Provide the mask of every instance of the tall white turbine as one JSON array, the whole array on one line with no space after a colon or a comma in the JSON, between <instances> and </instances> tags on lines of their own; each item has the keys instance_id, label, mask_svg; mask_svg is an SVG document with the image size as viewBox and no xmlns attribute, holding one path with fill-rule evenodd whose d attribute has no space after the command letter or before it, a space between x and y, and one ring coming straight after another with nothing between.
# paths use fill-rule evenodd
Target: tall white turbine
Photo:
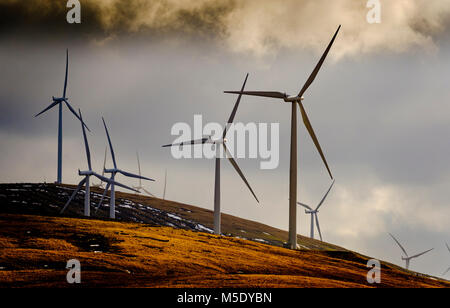
<instances>
[{"instance_id":1,"label":"tall white turbine","mask_svg":"<svg viewBox=\"0 0 450 308\"><path fill-rule=\"evenodd\" d=\"M442 276L445 276L449 271L450 273L450 266L443 274ZM450 252L450 248L448 244L446 242L446 246L449 252Z\"/></svg>"},{"instance_id":2,"label":"tall white turbine","mask_svg":"<svg viewBox=\"0 0 450 308\"><path fill-rule=\"evenodd\" d=\"M145 189L142 184L141 172L140 161L138 152L136 152L138 167L138 175L140 176L139 181L139 185L137 186L133 186L133 188L141 192L144 191L144 192L152 197L155 197L152 193Z\"/></svg>"},{"instance_id":3,"label":"tall white turbine","mask_svg":"<svg viewBox=\"0 0 450 308\"><path fill-rule=\"evenodd\" d=\"M321 58L306 82L300 91L297 96L290 96L285 93L280 92L266 91L225 91L225 93L255 96L270 98L280 99L287 103L291 103L291 137L290 160L289 200L289 235L288 246L292 249L297 249L297 112L296 105L298 104L301 112L304 124L310 135L326 167L331 178L333 179L331 172L320 145L307 115L302 102L304 99L303 95L314 81L334 42L341 27L340 25Z\"/></svg>"},{"instance_id":4,"label":"tall white turbine","mask_svg":"<svg viewBox=\"0 0 450 308\"><path fill-rule=\"evenodd\" d=\"M85 177L79 182L78 186L69 199L63 208L60 213L63 214L66 209L76 195L81 189L84 184L85 188L84 216L90 217L90 177L93 176L97 177L100 181L107 182L109 186L110 184L115 185L131 190L133 190L132 188L109 179L96 173L92 170L90 150L82 118L81 112L79 109L79 115L81 123L83 135L86 154L87 161L88 165L88 171L78 171L79 175Z\"/></svg>"},{"instance_id":5,"label":"tall white turbine","mask_svg":"<svg viewBox=\"0 0 450 308\"><path fill-rule=\"evenodd\" d=\"M212 140L211 136L207 138L174 144L164 145L163 147L181 146L188 145L195 145L214 144L216 149L215 168L215 179L214 202L214 232L217 236L221 234L221 217L220 194L220 147L222 146L225 152L228 159L248 188L258 203L259 201L244 175L229 151L226 145L227 140L226 135L230 125L234 120L242 95L239 95L221 138L217 140ZM243 91L245 87L248 78L248 74L247 74L241 91Z\"/></svg>"},{"instance_id":6,"label":"tall white turbine","mask_svg":"<svg viewBox=\"0 0 450 308\"><path fill-rule=\"evenodd\" d=\"M302 206L306 208L305 213L311 215L311 231L310 236L313 240L314 238L314 221L316 221L318 231L320 238L321 242L323 240L320 228L318 216L319 209L322 205L327 197L334 184L335 181L333 180L329 188L315 209L313 209L308 205L298 202L298 205Z\"/></svg>"},{"instance_id":7,"label":"tall white turbine","mask_svg":"<svg viewBox=\"0 0 450 308\"><path fill-rule=\"evenodd\" d=\"M39 113L34 116L37 117L42 114L51 109L57 105L59 106L58 123L58 146L57 169L57 183L62 183L62 106L63 101L70 111L81 121L82 121L78 115L69 103L66 95L68 76L68 48L66 51L66 68L64 85L63 90L62 97L56 97L52 96L53 101L49 106ZM89 128L82 122L86 127L89 131Z\"/></svg>"},{"instance_id":8,"label":"tall white turbine","mask_svg":"<svg viewBox=\"0 0 450 308\"><path fill-rule=\"evenodd\" d=\"M111 182L108 182L102 197L97 207L97 211L102 204L102 202L109 188L111 188L110 197L110 218L115 220L115 189L114 180L117 173L121 174L127 177L142 179L150 181L154 181L155 180L139 175L137 175L118 169L115 157L114 151L110 137L104 118L102 116L102 119L107 137L109 145L114 168L110 169L105 169L105 173L111 173L111 179L110 177ZM131 189L136 192L140 193L137 189Z\"/></svg>"},{"instance_id":9,"label":"tall white turbine","mask_svg":"<svg viewBox=\"0 0 450 308\"><path fill-rule=\"evenodd\" d=\"M103 177L105 172L104 172L106 165L107 151L107 147L105 147L104 159L102 171L102 175ZM91 187L100 188L104 188L103 182L101 180L99 183L91 185Z\"/></svg>"},{"instance_id":10,"label":"tall white turbine","mask_svg":"<svg viewBox=\"0 0 450 308\"><path fill-rule=\"evenodd\" d=\"M400 257L405 261L405 267L408 271L410 263L410 260L421 256L433 250L434 248L428 250L421 253L417 254L413 256L408 256L408 254L404 248L396 238L390 233L389 234L398 245L401 249L405 255L405 256Z\"/></svg>"}]
</instances>

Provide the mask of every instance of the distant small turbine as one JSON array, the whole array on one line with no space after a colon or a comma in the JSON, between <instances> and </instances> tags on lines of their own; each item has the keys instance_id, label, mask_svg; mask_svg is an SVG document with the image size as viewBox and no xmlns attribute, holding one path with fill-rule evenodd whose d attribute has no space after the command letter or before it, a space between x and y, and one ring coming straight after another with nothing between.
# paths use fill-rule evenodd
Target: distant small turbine
<instances>
[{"instance_id":1,"label":"distant small turbine","mask_svg":"<svg viewBox=\"0 0 450 308\"><path fill-rule=\"evenodd\" d=\"M86 155L88 166L88 171L78 171L79 175L85 178L79 182L78 186L69 199L63 208L60 213L63 214L66 209L76 195L81 189L85 184L85 193L84 212L84 216L90 217L90 176L94 176L104 182L108 182L108 185L113 184L130 190L134 190L127 186L111 180L92 171L91 158L89 146L85 130L85 125L81 124L82 128L85 147ZM81 123L83 123L81 112L79 109L79 115Z\"/></svg>"},{"instance_id":2,"label":"distant small turbine","mask_svg":"<svg viewBox=\"0 0 450 308\"><path fill-rule=\"evenodd\" d=\"M139 155L137 151L136 153L138 166L139 178L139 185L137 186L133 186L133 188L139 191L144 191L144 192L152 197L155 197L152 193L145 189L142 185L141 169L140 164Z\"/></svg>"},{"instance_id":3,"label":"distant small turbine","mask_svg":"<svg viewBox=\"0 0 450 308\"><path fill-rule=\"evenodd\" d=\"M220 146L223 146L226 156L234 168L246 185L258 203L259 201L250 185L239 167L229 151L226 145L227 140L226 135L230 125L234 120L242 95L243 94L239 94L239 95L229 119L226 126L220 139L214 140L210 136L199 140L195 140L174 144L165 145L162 147L168 147L190 145L195 145L214 144L216 148L215 169L215 179L214 202L214 234L219 235L221 234L221 218L220 195L220 163L221 159L219 153ZM248 74L247 74L241 91L244 91L245 86L248 78Z\"/></svg>"},{"instance_id":4,"label":"distant small turbine","mask_svg":"<svg viewBox=\"0 0 450 308\"><path fill-rule=\"evenodd\" d=\"M406 256L407 257L402 256L402 260L404 260L406 264L405 263L405 267L408 271L409 268L410 262L411 259L416 258L425 254L433 250L434 248L428 250L419 254L413 256L409 256L404 248L396 238L390 233L389 234L398 245L404 253Z\"/></svg>"},{"instance_id":5,"label":"distant small turbine","mask_svg":"<svg viewBox=\"0 0 450 308\"><path fill-rule=\"evenodd\" d=\"M109 133L103 116L102 119L107 137L110 149L112 159L114 167L113 169L104 169L105 173L111 173L111 179L110 177L111 182L108 182L102 197L98 205L96 210L98 210L101 205L104 198L109 188L111 188L110 197L110 218L115 220L115 184L114 180L117 173L119 173L127 177L142 179L151 181L155 181L153 179L147 178L140 175L137 175L118 169L115 157L114 151ZM138 193L141 193L135 189L130 189Z\"/></svg>"},{"instance_id":6,"label":"distant small turbine","mask_svg":"<svg viewBox=\"0 0 450 308\"><path fill-rule=\"evenodd\" d=\"M56 97L52 96L53 102L46 108L35 116L36 117L44 113L52 108L57 105L59 106L59 112L58 133L58 150L57 173L57 182L58 184L62 183L62 103L64 102L68 108L86 127L89 131L89 129L84 123L69 103L66 95L68 76L68 48L66 51L66 68L64 85L62 97Z\"/></svg>"},{"instance_id":7,"label":"distant small turbine","mask_svg":"<svg viewBox=\"0 0 450 308\"><path fill-rule=\"evenodd\" d=\"M316 222L318 231L320 238L321 241L323 241L319 223L319 221L317 213L319 212L319 208L321 207L328 195L334 184L335 180L333 180L329 188L325 194L322 199L314 210L309 206L305 204L298 202L298 205L302 206L306 208L305 213L311 215L311 233L310 237L314 240L314 219Z\"/></svg>"},{"instance_id":8,"label":"distant small turbine","mask_svg":"<svg viewBox=\"0 0 450 308\"><path fill-rule=\"evenodd\" d=\"M443 274L442 276L445 276L449 271L450 273L450 266ZM450 248L448 244L446 242L446 246L449 252L450 252Z\"/></svg>"}]
</instances>

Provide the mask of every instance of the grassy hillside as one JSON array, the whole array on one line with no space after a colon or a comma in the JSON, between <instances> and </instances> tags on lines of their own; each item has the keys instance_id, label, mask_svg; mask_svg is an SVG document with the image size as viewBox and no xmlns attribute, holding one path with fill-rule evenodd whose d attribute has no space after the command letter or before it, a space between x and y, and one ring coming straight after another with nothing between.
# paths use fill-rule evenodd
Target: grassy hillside
<instances>
[{"instance_id":1,"label":"grassy hillside","mask_svg":"<svg viewBox=\"0 0 450 308\"><path fill-rule=\"evenodd\" d=\"M294 251L278 247L230 237L221 237L201 232L135 223L116 222L87 219L48 217L34 215L0 214L0 287L13 287L37 286L66 287L66 261L75 258L81 262L81 276L82 286L125 287L326 287L373 287L366 282L367 258L348 251L318 251L304 250ZM382 263L382 287L450 287L450 283L418 276L392 265Z\"/></svg>"},{"instance_id":2,"label":"grassy hillside","mask_svg":"<svg viewBox=\"0 0 450 308\"><path fill-rule=\"evenodd\" d=\"M116 218L120 221L147 223L164 226L170 226L182 229L203 231L207 232L213 228L213 211L185 204L140 195L116 192ZM0 184L0 213L49 215L54 216L61 216L59 212L69 198L75 186L71 185L39 184ZM259 223L222 213L222 232L226 235L265 243L282 247L287 240L288 232ZM317 250L345 250L344 248L298 235L298 247ZM82 217L84 205L84 192L81 192L67 209L63 216ZM91 210L93 217L103 219L109 218L108 196L99 211ZM91 196L92 204L98 204L103 190L93 188Z\"/></svg>"},{"instance_id":3,"label":"grassy hillside","mask_svg":"<svg viewBox=\"0 0 450 308\"><path fill-rule=\"evenodd\" d=\"M83 286L210 287L371 287L366 283L367 263L368 258L334 245L298 235L298 239L301 250L293 251L282 248L288 236L287 232L259 223L224 214L222 216L222 229L225 236L216 236L211 234L213 215L212 211L185 204L138 195L117 192L116 221L108 220L108 196L97 213L92 207L92 217L88 219L82 218L84 192L80 192L63 216L58 213L73 191L74 186L49 184L0 184L0 282L0 286L65 286L66 262L74 258L81 261ZM407 271L392 264L383 263L381 287L450 287L450 283ZM94 205L98 204L102 189L92 189L91 200Z\"/></svg>"}]
</instances>

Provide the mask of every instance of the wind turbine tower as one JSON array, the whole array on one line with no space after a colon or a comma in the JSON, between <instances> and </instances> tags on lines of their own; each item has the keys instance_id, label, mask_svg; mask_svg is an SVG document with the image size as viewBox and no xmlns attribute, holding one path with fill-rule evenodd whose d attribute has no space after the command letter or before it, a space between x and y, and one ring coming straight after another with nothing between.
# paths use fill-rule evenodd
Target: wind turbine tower
<instances>
[{"instance_id":1,"label":"wind turbine tower","mask_svg":"<svg viewBox=\"0 0 450 308\"><path fill-rule=\"evenodd\" d=\"M105 173L110 173L111 175L110 182L108 182L101 199L97 207L97 211L101 205L104 198L109 188L111 188L110 197L110 218L115 220L115 182L114 181L117 174L118 173L128 177L147 180L149 181L153 181L155 180L139 175L137 175L118 169L115 155L111 140L108 129L105 122L104 118L102 118L107 138L114 167L111 169L104 169ZM135 189L130 189L138 193L141 192Z\"/></svg>"},{"instance_id":2,"label":"wind turbine tower","mask_svg":"<svg viewBox=\"0 0 450 308\"><path fill-rule=\"evenodd\" d=\"M109 184L107 185L116 185L134 191L134 189L120 183L116 182L112 179L107 178L98 174L92 170L91 157L88 141L82 119L81 111L79 109L79 115L81 123L86 155L88 167L88 170L84 171L78 170L78 174L84 177L79 183L77 187L59 214L63 214L66 209L74 198L84 185L85 187L84 212L84 216L90 217L90 177L92 176L96 177L100 180Z\"/></svg>"},{"instance_id":3,"label":"wind turbine tower","mask_svg":"<svg viewBox=\"0 0 450 308\"><path fill-rule=\"evenodd\" d=\"M450 273L450 266L443 274L442 276L445 276L449 271ZM450 254L450 247L446 242L446 246Z\"/></svg>"},{"instance_id":4,"label":"wind turbine tower","mask_svg":"<svg viewBox=\"0 0 450 308\"><path fill-rule=\"evenodd\" d=\"M258 203L259 201L250 185L239 167L229 151L226 144L227 142L226 135L228 131L230 124L233 123L242 95L239 95L226 126L220 138L214 139L210 136L199 140L195 140L174 144L165 145L162 147L170 147L177 146L181 147L187 145L195 145L214 144L216 152L215 165L214 212L214 234L219 235L221 234L221 223L220 184L220 161L221 163L220 150L222 146L224 150L227 158L246 185ZM241 92L245 87L248 77L247 73Z\"/></svg>"},{"instance_id":5,"label":"wind turbine tower","mask_svg":"<svg viewBox=\"0 0 450 308\"><path fill-rule=\"evenodd\" d=\"M289 233L288 246L292 249L297 249L297 109L297 105L299 106L304 124L310 135L327 169L332 180L333 178L331 172L320 145L303 105L304 96L303 96L315 79L331 48L337 36L341 26L339 26L332 39L316 66L304 85L298 94L293 96L290 96L285 93L270 91L225 91L225 93L244 95L263 97L283 100L285 102L291 104L291 133L290 156L289 198Z\"/></svg>"},{"instance_id":6,"label":"wind turbine tower","mask_svg":"<svg viewBox=\"0 0 450 308\"><path fill-rule=\"evenodd\" d=\"M53 102L46 108L35 116L36 118L40 115L53 108L54 106L58 105L59 109L58 118L58 146L57 169L57 179L56 183L62 183L62 111L63 103L65 103L68 108L76 118L78 118L83 124L89 131L89 129L84 123L69 103L66 95L68 76L68 62L69 58L68 54L68 50L66 50L66 65L65 78L63 90L62 97L52 97Z\"/></svg>"}]
</instances>

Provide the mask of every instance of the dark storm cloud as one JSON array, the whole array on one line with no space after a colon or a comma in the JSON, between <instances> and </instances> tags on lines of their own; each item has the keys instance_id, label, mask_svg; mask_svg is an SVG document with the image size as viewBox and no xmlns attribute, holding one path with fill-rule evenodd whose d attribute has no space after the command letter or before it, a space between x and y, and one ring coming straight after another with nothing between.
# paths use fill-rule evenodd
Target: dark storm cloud
<instances>
[{"instance_id":1,"label":"dark storm cloud","mask_svg":"<svg viewBox=\"0 0 450 308\"><path fill-rule=\"evenodd\" d=\"M283 48L312 48L318 50L323 49L323 42L328 40L331 34L339 24L344 25L339 39L344 43L334 49L333 57L338 58L345 55L364 54L383 51L400 52L417 47L432 49L436 48L436 40L449 35L450 21L450 9L446 0L408 0L382 1L381 24L369 24L366 19L368 11L366 0L342 0L338 1L320 0L286 0L282 2L270 0L198 0L194 1L182 0L89 0L81 1L82 25L70 25L66 23L66 1L30 0L0 0L0 13L2 34L25 35L42 35L58 39L70 35L74 38L79 36L94 38L96 42L124 38L143 38L147 39L175 37L212 39L232 51L249 53L260 56L274 53Z\"/></svg>"},{"instance_id":2,"label":"dark storm cloud","mask_svg":"<svg viewBox=\"0 0 450 308\"><path fill-rule=\"evenodd\" d=\"M186 7L175 1L149 1L135 0L91 1L81 1L81 12L82 20L81 24L69 24L66 20L66 15L70 8L66 7L66 1L31 0L27 1L7 0L0 0L0 32L2 36L8 35L12 36L17 35L32 37L37 34L42 37L56 39L69 36L73 38L90 38L99 40L110 37L131 36L159 36L171 34L184 35L192 35L204 37L219 35L225 31L225 27L222 19L233 10L233 1L224 1L204 2L200 5L196 5L192 7Z\"/></svg>"},{"instance_id":3,"label":"dark storm cloud","mask_svg":"<svg viewBox=\"0 0 450 308\"><path fill-rule=\"evenodd\" d=\"M99 8L93 2L83 6L82 15L83 13L83 23L75 27L66 21L66 15L68 11L66 7L66 1L31 0L32 1L10 0L0 0L0 33L2 37L28 36L32 38L37 35L41 38L58 38L58 36L91 35L95 32L102 32Z\"/></svg>"}]
</instances>

